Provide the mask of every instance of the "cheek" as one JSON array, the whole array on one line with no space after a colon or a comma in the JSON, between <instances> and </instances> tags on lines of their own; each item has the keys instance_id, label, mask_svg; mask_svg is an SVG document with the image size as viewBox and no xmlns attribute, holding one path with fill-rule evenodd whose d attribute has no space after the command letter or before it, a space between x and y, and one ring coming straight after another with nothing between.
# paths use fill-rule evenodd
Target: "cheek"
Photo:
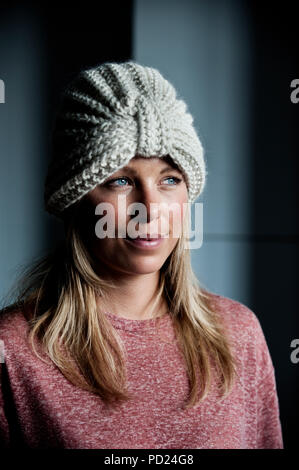
<instances>
[{"instance_id":1,"label":"cheek","mask_svg":"<svg viewBox=\"0 0 299 470\"><path fill-rule=\"evenodd\" d=\"M170 233L173 237L177 238L180 237L181 232L182 228L183 216L183 208L181 205L170 211L169 217L170 229Z\"/></svg>"},{"instance_id":2,"label":"cheek","mask_svg":"<svg viewBox=\"0 0 299 470\"><path fill-rule=\"evenodd\" d=\"M168 214L165 213L165 217L169 217L169 232L172 237L179 238L181 235L183 222L185 217L188 210L188 197L182 197L180 201L176 200L176 202L172 204L168 207Z\"/></svg>"}]
</instances>

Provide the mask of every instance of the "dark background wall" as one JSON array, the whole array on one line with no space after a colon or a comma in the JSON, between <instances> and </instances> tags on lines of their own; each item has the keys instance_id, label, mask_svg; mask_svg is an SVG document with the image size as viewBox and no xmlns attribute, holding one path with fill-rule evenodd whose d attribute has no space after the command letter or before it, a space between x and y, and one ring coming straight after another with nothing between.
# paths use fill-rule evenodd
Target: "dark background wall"
<instances>
[{"instance_id":1,"label":"dark background wall","mask_svg":"<svg viewBox=\"0 0 299 470\"><path fill-rule=\"evenodd\" d=\"M252 231L251 246L250 289L251 303L260 320L264 330L276 369L276 378L281 410L281 418L286 446L296 447L299 412L299 364L291 363L290 354L293 350L290 346L292 340L299 337L299 310L297 305L299 248L298 205L298 196L299 104L291 103L290 94L293 90L290 86L292 80L299 77L299 68L298 13L295 2L271 3L271 8L263 2L251 4L249 20L253 29L252 42L253 51L251 121L251 145L252 163L254 179L252 183L254 188L251 204L251 221Z\"/></svg>"},{"instance_id":2,"label":"dark background wall","mask_svg":"<svg viewBox=\"0 0 299 470\"><path fill-rule=\"evenodd\" d=\"M95 65L106 60L128 60L131 56L132 30L132 4L131 0L106 2L100 5L93 1L77 2L33 2L12 0L11 2L1 2L0 11L0 77L5 83L5 103L0 106L0 146L1 169L0 177L1 193L0 203L1 217L0 247L1 253L0 295L6 294L22 265L43 254L63 235L63 226L43 210L43 187L47 166L50 156L51 131L54 121L60 93L64 87L82 68Z\"/></svg>"},{"instance_id":3,"label":"dark background wall","mask_svg":"<svg viewBox=\"0 0 299 470\"><path fill-rule=\"evenodd\" d=\"M0 296L5 296L21 265L46 252L63 233L61 224L43 211L43 184L49 157L51 130L60 92L64 86L80 69L108 60L120 61L132 58L146 65L156 66L177 88L190 107L205 148L209 172L206 191L200 199L204 204L204 245L192 254L193 268L208 289L243 302L253 310L261 322L269 347L275 368L285 447L296 448L296 425L299 418L298 394L299 382L298 377L299 365L290 361L292 339L299 338L299 326L297 301L298 229L298 128L299 106L290 101L290 82L299 77L298 60L297 14L294 2L286 1L278 5L246 0L171 0L91 2L65 4L18 2L13 0L0 6L0 77L5 83L6 100L0 107Z\"/></svg>"}]
</instances>

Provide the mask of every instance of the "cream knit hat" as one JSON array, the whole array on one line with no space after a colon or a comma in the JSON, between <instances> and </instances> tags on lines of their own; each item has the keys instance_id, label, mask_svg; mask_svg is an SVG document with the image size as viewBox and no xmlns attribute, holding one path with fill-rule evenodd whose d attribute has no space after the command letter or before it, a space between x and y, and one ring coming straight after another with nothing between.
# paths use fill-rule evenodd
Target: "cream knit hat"
<instances>
[{"instance_id":1,"label":"cream knit hat","mask_svg":"<svg viewBox=\"0 0 299 470\"><path fill-rule=\"evenodd\" d=\"M57 115L53 135L53 153L46 178L44 198L46 211L62 217L62 212L115 172L123 167L136 155L161 157L169 155L178 166L185 176L188 189L189 202L194 202L204 188L206 172L202 145L192 124L194 118L188 113L186 103L181 99L177 99L174 87L155 69L130 61L121 63L107 62L97 67L82 71L70 84L63 93L60 108Z\"/></svg>"}]
</instances>

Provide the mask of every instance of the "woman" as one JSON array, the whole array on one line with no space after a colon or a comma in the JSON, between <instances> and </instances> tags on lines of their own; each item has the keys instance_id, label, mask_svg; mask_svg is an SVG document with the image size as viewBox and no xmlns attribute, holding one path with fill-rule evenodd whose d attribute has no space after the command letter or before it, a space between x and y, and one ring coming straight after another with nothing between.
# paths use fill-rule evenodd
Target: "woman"
<instances>
[{"instance_id":1,"label":"woman","mask_svg":"<svg viewBox=\"0 0 299 470\"><path fill-rule=\"evenodd\" d=\"M252 311L241 303L210 292L200 286L192 270L187 240L190 226L190 211L185 209L203 191L206 174L203 150L184 101L177 98L175 89L157 70L131 62L107 63L80 73L65 91L56 120L53 143L53 157L46 180L45 193L46 209L63 220L66 236L64 241L25 275L18 301L3 311L0 317L0 337L4 346L4 359L1 370L0 427L2 444L7 446L79 448L283 448L274 367L259 321ZM135 220L136 203L139 212Z\"/></svg>"}]
</instances>

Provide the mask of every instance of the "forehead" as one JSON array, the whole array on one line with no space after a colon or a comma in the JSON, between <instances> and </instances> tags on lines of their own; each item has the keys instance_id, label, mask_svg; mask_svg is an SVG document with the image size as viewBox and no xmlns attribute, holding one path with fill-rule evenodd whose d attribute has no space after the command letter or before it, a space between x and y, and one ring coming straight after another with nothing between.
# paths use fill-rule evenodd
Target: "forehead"
<instances>
[{"instance_id":1,"label":"forehead","mask_svg":"<svg viewBox=\"0 0 299 470\"><path fill-rule=\"evenodd\" d=\"M179 167L178 166L169 155L163 157L159 157L155 156L147 157L140 155L136 155L128 162L126 166L122 167L124 168L122 169L137 168L141 166L147 165L150 167L154 166L152 165L158 166L162 168L167 167L175 169L179 171L180 171Z\"/></svg>"}]
</instances>

